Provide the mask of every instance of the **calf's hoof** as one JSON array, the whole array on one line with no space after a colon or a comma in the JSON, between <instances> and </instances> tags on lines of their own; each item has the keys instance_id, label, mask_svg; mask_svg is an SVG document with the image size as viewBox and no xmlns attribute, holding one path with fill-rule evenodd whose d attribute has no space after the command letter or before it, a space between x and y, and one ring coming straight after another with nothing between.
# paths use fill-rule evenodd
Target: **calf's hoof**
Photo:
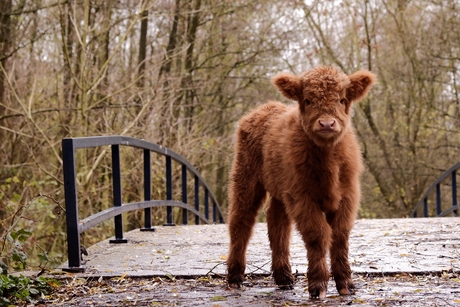
<instances>
[{"instance_id":1,"label":"calf's hoof","mask_svg":"<svg viewBox=\"0 0 460 307\"><path fill-rule=\"evenodd\" d=\"M238 261L228 261L227 264L227 281L230 287L231 286L237 286L238 288L242 285L244 278L245 264Z\"/></svg>"},{"instance_id":2,"label":"calf's hoof","mask_svg":"<svg viewBox=\"0 0 460 307\"><path fill-rule=\"evenodd\" d=\"M236 274L228 273L227 277L227 281L229 285L230 286L234 286L240 288L243 282L244 278L244 274Z\"/></svg>"},{"instance_id":3,"label":"calf's hoof","mask_svg":"<svg viewBox=\"0 0 460 307\"><path fill-rule=\"evenodd\" d=\"M273 276L275 280L275 283L281 288L279 289L288 290L293 288L294 281L295 279L293 275L288 271L276 271L276 269L273 273Z\"/></svg>"},{"instance_id":4,"label":"calf's hoof","mask_svg":"<svg viewBox=\"0 0 460 307\"><path fill-rule=\"evenodd\" d=\"M355 291L356 289L352 281L346 281L345 283L341 285L337 285L337 289L340 295L351 295L355 294Z\"/></svg>"},{"instance_id":5,"label":"calf's hoof","mask_svg":"<svg viewBox=\"0 0 460 307\"><path fill-rule=\"evenodd\" d=\"M310 298L313 299L325 299L326 297L326 290L328 289L324 288L315 287L313 288L309 288Z\"/></svg>"}]
</instances>

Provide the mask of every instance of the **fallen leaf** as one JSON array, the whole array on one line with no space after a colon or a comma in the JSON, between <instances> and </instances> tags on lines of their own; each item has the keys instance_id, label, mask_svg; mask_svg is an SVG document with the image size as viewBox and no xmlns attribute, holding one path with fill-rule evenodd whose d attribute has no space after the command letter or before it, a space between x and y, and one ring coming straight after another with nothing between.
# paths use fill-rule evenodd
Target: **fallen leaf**
<instances>
[{"instance_id":1,"label":"fallen leaf","mask_svg":"<svg viewBox=\"0 0 460 307\"><path fill-rule=\"evenodd\" d=\"M342 297L339 295L330 295L332 296L327 296L328 299L334 299Z\"/></svg>"},{"instance_id":2,"label":"fallen leaf","mask_svg":"<svg viewBox=\"0 0 460 307\"><path fill-rule=\"evenodd\" d=\"M263 294L269 296L273 295L273 293L269 292L258 292L259 294Z\"/></svg>"},{"instance_id":3,"label":"fallen leaf","mask_svg":"<svg viewBox=\"0 0 460 307\"><path fill-rule=\"evenodd\" d=\"M226 297L222 296L215 296L211 298L211 301L226 301L227 299Z\"/></svg>"},{"instance_id":4,"label":"fallen leaf","mask_svg":"<svg viewBox=\"0 0 460 307\"><path fill-rule=\"evenodd\" d=\"M113 280L119 282L123 281L127 275L128 273L126 272L124 273L119 277L115 277L110 280Z\"/></svg>"},{"instance_id":5,"label":"fallen leaf","mask_svg":"<svg viewBox=\"0 0 460 307\"><path fill-rule=\"evenodd\" d=\"M363 304L366 302L364 300L356 298L357 299L355 299L351 302L356 303Z\"/></svg>"}]
</instances>

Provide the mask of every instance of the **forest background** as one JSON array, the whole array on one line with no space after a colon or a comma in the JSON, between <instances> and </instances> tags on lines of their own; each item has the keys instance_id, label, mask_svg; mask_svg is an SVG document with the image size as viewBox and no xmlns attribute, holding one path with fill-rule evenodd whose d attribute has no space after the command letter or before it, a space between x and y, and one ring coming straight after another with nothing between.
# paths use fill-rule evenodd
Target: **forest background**
<instances>
[{"instance_id":1,"label":"forest background","mask_svg":"<svg viewBox=\"0 0 460 307\"><path fill-rule=\"evenodd\" d=\"M456 0L334 0L330 1L214 0L110 0L1 0L0 5L0 231L3 261L8 264L7 234L18 228L32 232L26 244L32 255L47 254L46 260L50 266L62 263L66 257L66 245L61 148L61 140L65 137L108 135L125 135L139 138L168 147L182 155L196 167L207 181L225 212L227 179L232 157L232 140L236 122L248 110L269 99L285 101L269 82L277 72L288 71L296 74L321 64L333 65L348 73L367 68L378 75L379 81L368 98L355 106L352 119L361 143L366 169L362 182L363 196L359 218L405 217L434 179L458 161L460 116L459 78L460 58L460 3ZM111 205L110 151L107 147L79 151L77 158L80 219ZM143 197L141 152L131 149L122 149L123 202L141 201ZM113 223L109 222L85 232L83 241L86 246L112 235ZM164 199L163 160L154 160L153 199ZM125 216L125 229L134 229L142 226L142 212L133 212ZM154 212L154 222L163 223L165 211L161 209Z\"/></svg>"}]
</instances>

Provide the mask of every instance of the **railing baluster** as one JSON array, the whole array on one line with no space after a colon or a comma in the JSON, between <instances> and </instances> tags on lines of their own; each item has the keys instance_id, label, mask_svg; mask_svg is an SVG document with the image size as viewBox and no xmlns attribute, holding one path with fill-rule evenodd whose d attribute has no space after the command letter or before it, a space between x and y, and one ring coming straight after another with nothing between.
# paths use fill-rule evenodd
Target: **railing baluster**
<instances>
[{"instance_id":1,"label":"railing baluster","mask_svg":"<svg viewBox=\"0 0 460 307\"><path fill-rule=\"evenodd\" d=\"M172 200L172 160L170 156L166 156L166 200ZM171 206L167 206L166 208L167 214L166 212L166 216L167 222L162 226L175 226L174 222L173 221L173 210Z\"/></svg>"},{"instance_id":2,"label":"railing baluster","mask_svg":"<svg viewBox=\"0 0 460 307\"><path fill-rule=\"evenodd\" d=\"M457 188L456 177L456 173L455 169L452 173L452 207L455 207L457 204ZM454 210L452 213L453 216L457 216L457 210Z\"/></svg>"},{"instance_id":3,"label":"railing baluster","mask_svg":"<svg viewBox=\"0 0 460 307\"><path fill-rule=\"evenodd\" d=\"M188 199L187 201L188 194L187 196L187 168L185 164L183 164L182 167L182 202L186 204L187 204ZM184 209L182 209L182 223L185 225L189 224L188 223L188 210Z\"/></svg>"},{"instance_id":4,"label":"railing baluster","mask_svg":"<svg viewBox=\"0 0 460 307\"><path fill-rule=\"evenodd\" d=\"M79 219L78 218L78 203L76 183L75 149L72 139L62 139L62 146L63 170L64 181L66 212L67 239L68 249L68 263L69 267L68 270L83 271L84 269L80 267L81 263L80 248L80 236L78 226Z\"/></svg>"},{"instance_id":5,"label":"railing baluster","mask_svg":"<svg viewBox=\"0 0 460 307\"><path fill-rule=\"evenodd\" d=\"M442 211L441 204L441 188L440 183L436 185L436 210L438 216Z\"/></svg>"},{"instance_id":6,"label":"railing baluster","mask_svg":"<svg viewBox=\"0 0 460 307\"><path fill-rule=\"evenodd\" d=\"M423 209L424 213L424 217L428 217L428 202L427 198L424 198L424 200L423 205L424 203Z\"/></svg>"},{"instance_id":7,"label":"railing baluster","mask_svg":"<svg viewBox=\"0 0 460 307\"><path fill-rule=\"evenodd\" d=\"M151 158L150 150L144 148L143 152L144 156L144 169L143 167L144 175L144 200L147 201L151 200ZM141 228L140 231L156 231L156 229L152 227L152 212L150 207L144 209L144 228Z\"/></svg>"},{"instance_id":8,"label":"railing baluster","mask_svg":"<svg viewBox=\"0 0 460 307\"><path fill-rule=\"evenodd\" d=\"M148 150L144 150L144 200L151 200L151 160L150 151ZM147 228L151 228L151 208L146 208L144 211L144 227Z\"/></svg>"},{"instance_id":9,"label":"railing baluster","mask_svg":"<svg viewBox=\"0 0 460 307\"><path fill-rule=\"evenodd\" d=\"M113 193L113 207L120 207L122 204L122 196L121 177L120 156L120 152L119 145L111 145L112 153L112 171ZM112 243L127 243L127 239L123 239L123 225L122 216L121 214L114 217L115 231L115 239L108 242Z\"/></svg>"},{"instance_id":10,"label":"railing baluster","mask_svg":"<svg viewBox=\"0 0 460 307\"><path fill-rule=\"evenodd\" d=\"M205 188L204 203L205 216L208 221L209 221L209 200L208 189Z\"/></svg>"},{"instance_id":11,"label":"railing baluster","mask_svg":"<svg viewBox=\"0 0 460 307\"><path fill-rule=\"evenodd\" d=\"M194 187L195 205L195 210L199 211L199 207L200 203L199 198L199 185L200 185L198 176L195 175L194 178ZM195 224L199 226L200 220L198 216L195 216Z\"/></svg>"},{"instance_id":12,"label":"railing baluster","mask_svg":"<svg viewBox=\"0 0 460 307\"><path fill-rule=\"evenodd\" d=\"M225 221L220 211L219 214L220 217L219 218L219 223L223 224L224 222L225 224Z\"/></svg>"}]
</instances>

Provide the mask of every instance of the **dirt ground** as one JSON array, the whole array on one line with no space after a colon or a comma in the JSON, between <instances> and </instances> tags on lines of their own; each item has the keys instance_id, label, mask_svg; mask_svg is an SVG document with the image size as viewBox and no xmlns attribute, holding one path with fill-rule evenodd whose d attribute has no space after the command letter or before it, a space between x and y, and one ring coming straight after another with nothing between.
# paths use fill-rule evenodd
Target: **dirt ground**
<instances>
[{"instance_id":1,"label":"dirt ground","mask_svg":"<svg viewBox=\"0 0 460 307\"><path fill-rule=\"evenodd\" d=\"M294 289L290 290L282 290L276 287L271 277L257 276L248 277L243 287L239 289L229 288L223 277L202 277L195 279L176 279L172 276L165 278L128 278L123 276L109 279L97 279L83 278L65 279L62 286L36 306L170 306L325 306L460 306L460 278L456 273L446 272L438 275L421 275L401 274L386 276L375 276L355 275L354 280L357 290L356 294L351 296L339 296L335 288L334 281L330 281L328 288L328 297L324 300L310 300L308 294L307 281L304 276L298 276Z\"/></svg>"}]
</instances>

